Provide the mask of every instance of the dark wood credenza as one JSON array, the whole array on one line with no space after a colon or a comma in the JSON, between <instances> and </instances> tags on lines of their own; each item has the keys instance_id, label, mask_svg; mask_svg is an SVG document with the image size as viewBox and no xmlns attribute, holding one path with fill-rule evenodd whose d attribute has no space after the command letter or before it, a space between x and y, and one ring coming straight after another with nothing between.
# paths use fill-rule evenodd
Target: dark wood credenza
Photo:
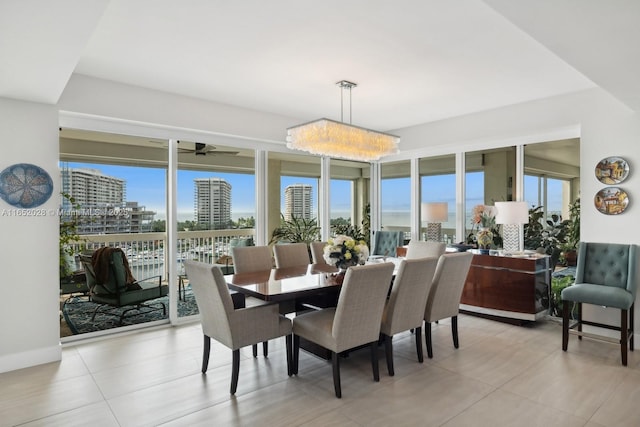
<instances>
[{"instance_id":1,"label":"dark wood credenza","mask_svg":"<svg viewBox=\"0 0 640 427\"><path fill-rule=\"evenodd\" d=\"M460 309L462 311L494 317L524 321L534 321L547 313L549 306L550 284L551 273L549 256L534 255L525 258L504 256L474 255L462 295Z\"/></svg>"}]
</instances>

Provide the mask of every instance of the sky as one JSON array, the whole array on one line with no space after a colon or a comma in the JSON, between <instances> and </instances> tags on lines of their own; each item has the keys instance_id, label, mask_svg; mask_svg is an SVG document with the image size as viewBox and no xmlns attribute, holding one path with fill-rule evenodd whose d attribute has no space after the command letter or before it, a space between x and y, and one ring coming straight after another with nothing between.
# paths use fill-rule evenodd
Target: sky
<instances>
[{"instance_id":1,"label":"sky","mask_svg":"<svg viewBox=\"0 0 640 427\"><path fill-rule=\"evenodd\" d=\"M166 184L165 169L156 168L67 162L69 168L88 168L97 169L106 175L126 180L126 201L134 201L150 210L157 212L156 219L165 219L165 204ZM232 207L232 218L255 216L255 189L254 174L241 174L180 170L177 177L178 221L194 220L194 178L220 177L231 183ZM381 197L383 217L386 212L389 218L396 214L398 223L388 225L409 225L410 197L410 178L384 179L381 184ZM455 209L455 174L422 177L422 187L421 202L446 201L449 205L449 211L453 213ZM350 210L350 182L342 180L331 180L330 202L332 217L342 216L348 217ZM466 186L468 212L477 204L483 204L483 185L482 172L467 173ZM281 177L282 194L288 184L308 184L312 186L314 204L313 209L317 213L317 179L300 177ZM561 182L557 180L549 180L549 211L561 210ZM536 195L525 192L527 199L534 199ZM281 195L281 208L284 209L284 196ZM525 190L533 185L525 181ZM442 226L455 227L454 223Z\"/></svg>"}]
</instances>

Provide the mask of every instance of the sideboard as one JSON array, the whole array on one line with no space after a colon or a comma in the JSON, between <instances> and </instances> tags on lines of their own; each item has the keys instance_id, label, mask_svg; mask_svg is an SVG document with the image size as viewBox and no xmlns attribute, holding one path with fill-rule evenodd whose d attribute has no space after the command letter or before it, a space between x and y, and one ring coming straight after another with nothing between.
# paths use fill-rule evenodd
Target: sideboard
<instances>
[{"instance_id":1,"label":"sideboard","mask_svg":"<svg viewBox=\"0 0 640 427\"><path fill-rule=\"evenodd\" d=\"M474 255L462 294L460 307L462 311L518 321L534 321L547 313L549 305L551 270L549 256L533 254L520 257L484 255Z\"/></svg>"}]
</instances>

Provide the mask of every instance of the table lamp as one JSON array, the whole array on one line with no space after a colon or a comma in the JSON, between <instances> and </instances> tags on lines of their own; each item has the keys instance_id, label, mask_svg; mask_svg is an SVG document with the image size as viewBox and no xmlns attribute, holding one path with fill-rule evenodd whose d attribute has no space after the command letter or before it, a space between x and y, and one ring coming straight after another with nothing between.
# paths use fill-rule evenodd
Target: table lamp
<instances>
[{"instance_id":1,"label":"table lamp","mask_svg":"<svg viewBox=\"0 0 640 427\"><path fill-rule=\"evenodd\" d=\"M520 237L520 226L529 222L529 211L527 202L522 201L518 202L512 201L510 202L495 202L495 207L497 211L496 218L496 224L503 224L503 246L506 252L515 252L523 250L522 243Z\"/></svg>"},{"instance_id":2,"label":"table lamp","mask_svg":"<svg viewBox=\"0 0 640 427\"><path fill-rule=\"evenodd\" d=\"M421 204L421 219L423 222L427 222L426 240L434 240L440 242L441 240L441 223L447 221L448 217L448 206L447 202L430 202Z\"/></svg>"}]
</instances>

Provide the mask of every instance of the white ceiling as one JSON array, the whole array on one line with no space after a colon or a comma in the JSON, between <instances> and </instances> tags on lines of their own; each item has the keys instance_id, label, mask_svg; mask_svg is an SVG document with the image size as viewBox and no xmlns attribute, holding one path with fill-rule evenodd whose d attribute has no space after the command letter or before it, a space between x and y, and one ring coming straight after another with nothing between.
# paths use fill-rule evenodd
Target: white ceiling
<instances>
[{"instance_id":1,"label":"white ceiling","mask_svg":"<svg viewBox=\"0 0 640 427\"><path fill-rule=\"evenodd\" d=\"M340 119L340 91L334 84L343 78L359 84L353 91L353 123L384 131L599 86L634 110L640 110L640 58L636 47L640 37L640 1L634 0L314 0L59 0L1 0L0 13L0 96L56 104L73 72L282 115L303 121L324 117Z\"/></svg>"}]
</instances>

